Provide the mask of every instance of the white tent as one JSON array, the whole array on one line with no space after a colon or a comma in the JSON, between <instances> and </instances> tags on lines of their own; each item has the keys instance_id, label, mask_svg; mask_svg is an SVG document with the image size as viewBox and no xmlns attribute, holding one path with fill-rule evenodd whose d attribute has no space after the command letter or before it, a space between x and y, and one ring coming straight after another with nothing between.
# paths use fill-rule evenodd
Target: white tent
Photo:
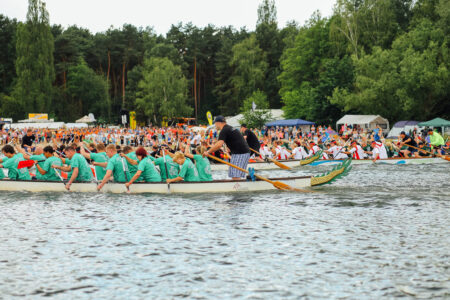
<instances>
[{"instance_id":1,"label":"white tent","mask_svg":"<svg viewBox=\"0 0 450 300\"><path fill-rule=\"evenodd\" d=\"M383 132L389 132L389 121L386 119L378 115L346 115L338 120L336 124L338 131L340 126L345 124L350 125L358 125L362 128L369 130L374 130L378 124L383 130Z\"/></svg>"},{"instance_id":2,"label":"white tent","mask_svg":"<svg viewBox=\"0 0 450 300\"><path fill-rule=\"evenodd\" d=\"M46 128L51 129L58 129L63 127L64 126L64 122L41 122L37 123L12 123L11 126L12 129L16 129L33 128L37 128L42 129Z\"/></svg>"},{"instance_id":3,"label":"white tent","mask_svg":"<svg viewBox=\"0 0 450 300\"><path fill-rule=\"evenodd\" d=\"M228 125L235 127L239 126L242 124L238 121L240 121L243 119L243 115L241 114L237 114L239 115L228 117L226 117L226 121ZM280 109L271 109L269 110L272 116L272 120L269 121L275 121L284 119L283 118L283 111Z\"/></svg>"},{"instance_id":4,"label":"white tent","mask_svg":"<svg viewBox=\"0 0 450 300\"><path fill-rule=\"evenodd\" d=\"M91 123L95 121L95 118L94 120L89 116L83 116L83 117L75 121L77 123Z\"/></svg>"}]
</instances>

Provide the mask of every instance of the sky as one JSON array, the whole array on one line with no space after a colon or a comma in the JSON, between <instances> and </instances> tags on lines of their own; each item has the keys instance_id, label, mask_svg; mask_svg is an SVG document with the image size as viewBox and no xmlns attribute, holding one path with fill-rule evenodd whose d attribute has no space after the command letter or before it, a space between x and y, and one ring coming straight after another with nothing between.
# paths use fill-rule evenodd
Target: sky
<instances>
[{"instance_id":1,"label":"sky","mask_svg":"<svg viewBox=\"0 0 450 300\"><path fill-rule=\"evenodd\" d=\"M72 25L87 28L93 33L105 31L111 26L119 29L124 23L132 24L138 27L153 27L157 34L165 35L169 30L172 24L191 22L198 27L202 27L212 24L218 27L232 25L237 29L244 27L250 30L254 30L257 19L257 8L261 0L45 0L49 12L51 24L59 24L65 27ZM302 26L310 17L314 11L319 10L322 16L330 16L336 0L275 0L279 27L283 28L288 21L296 20ZM25 21L28 4L28 0L0 0L0 13L11 18L15 18L21 21Z\"/></svg>"}]
</instances>

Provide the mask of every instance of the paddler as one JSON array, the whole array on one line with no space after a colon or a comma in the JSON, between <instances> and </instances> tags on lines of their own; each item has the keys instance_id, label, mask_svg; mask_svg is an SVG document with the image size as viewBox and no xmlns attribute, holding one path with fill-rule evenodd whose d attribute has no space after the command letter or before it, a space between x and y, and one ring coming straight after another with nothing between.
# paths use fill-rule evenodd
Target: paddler
<instances>
[{"instance_id":1,"label":"paddler","mask_svg":"<svg viewBox=\"0 0 450 300\"><path fill-rule=\"evenodd\" d=\"M143 147L139 147L135 152L137 160L139 161L137 173L132 177L130 181L125 184L127 188L134 183L138 178L142 178L144 182L161 182L162 180L160 173L157 171L155 166L151 159L149 159L147 152Z\"/></svg>"},{"instance_id":2,"label":"paddler","mask_svg":"<svg viewBox=\"0 0 450 300\"><path fill-rule=\"evenodd\" d=\"M36 168L38 172L42 177L42 180L53 181L59 181L61 180L54 169L55 166L62 166L62 162L60 158L55 156L54 155L55 151L52 146L46 146L43 150L43 154L45 158L46 158L42 167L41 166L40 164L36 164Z\"/></svg>"},{"instance_id":3,"label":"paddler","mask_svg":"<svg viewBox=\"0 0 450 300\"><path fill-rule=\"evenodd\" d=\"M113 175L115 183L116 182L126 183L131 177L129 173L125 159L120 156L117 152L116 146L110 143L106 148L106 153L109 158L106 168L106 173L101 183L97 186L97 190L101 191L101 189L109 180L112 175Z\"/></svg>"},{"instance_id":4,"label":"paddler","mask_svg":"<svg viewBox=\"0 0 450 300\"><path fill-rule=\"evenodd\" d=\"M104 144L102 143L98 143L100 144L96 144L95 148L97 151L96 153L91 151L90 153L87 153L84 148L82 144L80 144L80 154L84 156L87 159L89 159L93 161L92 163L95 167L95 172L97 180L102 181L106 173L106 166L108 161L108 157L106 153Z\"/></svg>"},{"instance_id":5,"label":"paddler","mask_svg":"<svg viewBox=\"0 0 450 300\"><path fill-rule=\"evenodd\" d=\"M93 180L93 174L91 169L88 163L84 157L80 154L76 152L77 147L75 143L70 146L65 148L65 153L68 158L64 161L68 166L59 166L55 165L54 168L61 170L65 172L69 172L68 176L69 180L66 185L66 189L69 190L73 182L89 182Z\"/></svg>"},{"instance_id":6,"label":"paddler","mask_svg":"<svg viewBox=\"0 0 450 300\"><path fill-rule=\"evenodd\" d=\"M200 181L200 180L197 169L189 158L186 158L182 152L176 152L173 157L173 161L181 166L180 172L176 178L166 180L167 183L171 183L181 181L192 182L196 182Z\"/></svg>"},{"instance_id":7,"label":"paddler","mask_svg":"<svg viewBox=\"0 0 450 300\"><path fill-rule=\"evenodd\" d=\"M367 156L363 149L357 142L358 141L353 140L351 144L351 149L345 153L353 156L351 157L356 160L364 159Z\"/></svg>"},{"instance_id":8,"label":"paddler","mask_svg":"<svg viewBox=\"0 0 450 300\"><path fill-rule=\"evenodd\" d=\"M333 159L337 160L349 158L348 157L344 152L343 154L343 147L339 146L337 146L337 142L334 140L332 140L331 143L331 147L327 150L323 151L333 155Z\"/></svg>"},{"instance_id":9,"label":"paddler","mask_svg":"<svg viewBox=\"0 0 450 300\"><path fill-rule=\"evenodd\" d=\"M400 149L404 146L413 146L399 151L404 155L402 156L408 157L409 155L410 154L416 157L418 157L417 149L413 148L411 147L415 147L417 148L417 144L415 140L404 132L405 131L402 131L399 136L400 140L401 138L401 142L397 144Z\"/></svg>"},{"instance_id":10,"label":"paddler","mask_svg":"<svg viewBox=\"0 0 450 300\"><path fill-rule=\"evenodd\" d=\"M431 128L429 128L428 131L428 136L430 141L429 144L431 145L433 155L435 152L435 151L439 154L445 154L444 150L443 152L443 147L445 143L443 138L439 133L435 131Z\"/></svg>"},{"instance_id":11,"label":"paddler","mask_svg":"<svg viewBox=\"0 0 450 300\"><path fill-rule=\"evenodd\" d=\"M372 148L372 156L373 162L376 162L376 160L383 159L387 159L388 157L386 149L381 141L376 142L378 141L373 140L371 144Z\"/></svg>"},{"instance_id":12,"label":"paddler","mask_svg":"<svg viewBox=\"0 0 450 300\"><path fill-rule=\"evenodd\" d=\"M18 151L22 154L24 159L26 160L30 160L37 161L36 167L38 165L42 168L44 165L46 158L44 154L43 149L42 147L38 146L35 147L35 150L33 155L28 154L25 150L26 149L20 148L18 145ZM39 180L44 180L44 176L40 173L36 171L36 179Z\"/></svg>"},{"instance_id":13,"label":"paddler","mask_svg":"<svg viewBox=\"0 0 450 300\"><path fill-rule=\"evenodd\" d=\"M10 145L6 145L2 148L2 152L6 157L7 159L4 158L2 161L2 164L0 164L0 168L8 169L8 177L12 180L31 180L31 177L28 171L28 168L24 168L18 169L19 162L24 161L23 155L20 153L15 153L14 147Z\"/></svg>"},{"instance_id":14,"label":"paddler","mask_svg":"<svg viewBox=\"0 0 450 300\"><path fill-rule=\"evenodd\" d=\"M179 165L172 161L172 154L169 149L167 145L161 145L160 150L159 148L160 157L156 158L154 161L155 165L159 167L160 172L162 179L163 182L166 182L166 179L172 179L178 177L179 167Z\"/></svg>"},{"instance_id":15,"label":"paddler","mask_svg":"<svg viewBox=\"0 0 450 300\"><path fill-rule=\"evenodd\" d=\"M225 118L222 116L217 116L214 121L217 130L220 130L218 141L208 150L203 153L203 156L208 156L220 149L221 149L224 144L230 149L231 153L231 164L239 167L246 171L250 156L250 150L247 143L242 135L238 129L235 129L231 126L227 124ZM228 176L234 180L238 180L246 177L246 173L239 170L235 168L230 166Z\"/></svg>"},{"instance_id":16,"label":"paddler","mask_svg":"<svg viewBox=\"0 0 450 300\"><path fill-rule=\"evenodd\" d=\"M187 158L192 159L195 161L195 165L197 169L200 181L213 181L210 163L208 158L198 154L192 155L189 150L189 147L185 147L185 152L184 154ZM197 146L196 151L196 153L203 153L207 150L206 147L202 146Z\"/></svg>"}]
</instances>

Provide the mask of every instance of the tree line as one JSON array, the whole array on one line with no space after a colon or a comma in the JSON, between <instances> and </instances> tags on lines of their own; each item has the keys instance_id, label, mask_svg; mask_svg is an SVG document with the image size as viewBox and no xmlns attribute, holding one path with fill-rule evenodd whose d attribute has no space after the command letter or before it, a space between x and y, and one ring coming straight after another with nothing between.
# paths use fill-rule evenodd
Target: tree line
<instances>
[{"instance_id":1,"label":"tree line","mask_svg":"<svg viewBox=\"0 0 450 300\"><path fill-rule=\"evenodd\" d=\"M117 122L120 109L136 110L138 120L159 124L164 118L193 116L205 122L207 110L214 115L233 115L241 112L247 116L254 102L258 108L282 108L286 118L302 118L324 124L332 124L345 113L364 114L380 114L392 122L403 119L425 120L438 116L450 119L450 53L449 48L450 26L450 0L337 0L332 16L324 18L316 11L303 26L291 21L280 29L274 0L262 0L257 10L258 18L255 31L210 25L200 28L190 23L172 25L165 36L156 34L151 27L139 28L129 24L94 34L82 27L72 26L50 25L48 13L43 0L30 0L26 21L22 23L0 14L0 38L2 49L0 56L0 117L26 118L28 113L48 113L57 120L72 121L92 112L101 123ZM264 122L263 113L257 116Z\"/></svg>"}]
</instances>

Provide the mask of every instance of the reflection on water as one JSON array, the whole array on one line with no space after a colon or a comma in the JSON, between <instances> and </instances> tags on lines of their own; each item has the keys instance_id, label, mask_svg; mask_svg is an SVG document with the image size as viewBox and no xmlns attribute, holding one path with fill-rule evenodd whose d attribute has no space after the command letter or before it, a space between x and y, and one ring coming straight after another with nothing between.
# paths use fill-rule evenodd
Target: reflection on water
<instances>
[{"instance_id":1,"label":"reflection on water","mask_svg":"<svg viewBox=\"0 0 450 300\"><path fill-rule=\"evenodd\" d=\"M449 165L423 166L355 166L349 176L331 185L315 188L321 193L299 194L280 192L263 193L176 195L126 195L58 193L0 193L0 293L3 297L24 296L28 298L44 296L64 298L157 298L166 299L182 297L195 298L345 298L372 299L411 296L425 299L450 298L449 268L450 264ZM306 167L289 174L318 174L328 168ZM286 171L275 171L270 176L284 175Z\"/></svg>"}]
</instances>

